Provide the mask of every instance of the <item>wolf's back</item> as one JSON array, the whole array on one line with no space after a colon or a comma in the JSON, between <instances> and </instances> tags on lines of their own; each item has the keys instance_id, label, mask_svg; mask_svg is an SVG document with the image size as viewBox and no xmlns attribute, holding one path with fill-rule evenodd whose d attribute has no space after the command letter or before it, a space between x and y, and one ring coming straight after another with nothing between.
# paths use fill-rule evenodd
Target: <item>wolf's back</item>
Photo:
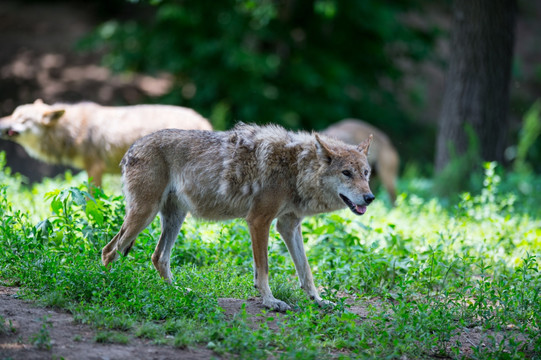
<instances>
[{"instance_id":1,"label":"wolf's back","mask_svg":"<svg viewBox=\"0 0 541 360\"><path fill-rule=\"evenodd\" d=\"M296 155L298 152L292 134L279 127L269 126L263 127L247 125L240 125L229 131L219 132L167 129L146 136L135 142L123 158L122 163L124 177L128 179L148 175L152 178L166 178L170 190L178 193L194 216L217 219L245 216L255 196L276 186L280 186L282 190L293 192L296 185L297 167Z\"/></svg>"}]
</instances>

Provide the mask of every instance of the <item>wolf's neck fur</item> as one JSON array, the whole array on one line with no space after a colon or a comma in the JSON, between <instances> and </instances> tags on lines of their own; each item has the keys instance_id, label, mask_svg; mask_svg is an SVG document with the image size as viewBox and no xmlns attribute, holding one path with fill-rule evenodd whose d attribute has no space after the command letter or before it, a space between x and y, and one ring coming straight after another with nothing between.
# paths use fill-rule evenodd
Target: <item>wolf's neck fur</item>
<instances>
[{"instance_id":1,"label":"wolf's neck fur","mask_svg":"<svg viewBox=\"0 0 541 360\"><path fill-rule=\"evenodd\" d=\"M296 194L298 210L304 214L312 214L337 210L346 207L337 194L329 193L322 182L323 175L327 165L318 154L318 145L314 135L305 132L291 133L280 127L267 126L255 131L254 127L244 127L240 126L235 129L248 132L238 137L244 139L250 139L252 148L259 164L266 163L265 170L283 166L286 161L288 166L295 168L296 178L291 183L292 191Z\"/></svg>"},{"instance_id":2,"label":"wolf's neck fur","mask_svg":"<svg viewBox=\"0 0 541 360\"><path fill-rule=\"evenodd\" d=\"M311 214L334 211L345 207L344 203L340 200L337 194L329 193L322 182L325 165L319 157L317 151L316 139L312 136L311 146L298 154L297 164L299 172L297 177L296 188L300 199L303 199L300 204L301 210Z\"/></svg>"}]
</instances>

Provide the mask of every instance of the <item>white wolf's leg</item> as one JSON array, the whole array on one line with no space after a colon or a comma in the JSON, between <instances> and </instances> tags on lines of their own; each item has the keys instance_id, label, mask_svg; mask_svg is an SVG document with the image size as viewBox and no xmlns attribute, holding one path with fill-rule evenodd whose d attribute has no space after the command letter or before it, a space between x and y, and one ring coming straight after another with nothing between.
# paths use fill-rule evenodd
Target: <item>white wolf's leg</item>
<instances>
[{"instance_id":1,"label":"white wolf's leg","mask_svg":"<svg viewBox=\"0 0 541 360\"><path fill-rule=\"evenodd\" d=\"M269 286L268 275L268 241L269 231L272 219L264 216L259 216L257 217L248 217L247 220L251 236L254 261L255 285L258 289L262 297L263 303L265 307L279 311L285 311L290 309L289 305L282 301L277 299L273 296Z\"/></svg>"},{"instance_id":2,"label":"white wolf's leg","mask_svg":"<svg viewBox=\"0 0 541 360\"><path fill-rule=\"evenodd\" d=\"M106 165L101 161L93 161L88 164L85 164L85 168L89 179L92 178L93 182L94 185L101 188L103 175Z\"/></svg>"},{"instance_id":3,"label":"white wolf's leg","mask_svg":"<svg viewBox=\"0 0 541 360\"><path fill-rule=\"evenodd\" d=\"M170 262L171 250L176 240L181 227L186 216L187 212L180 207L174 195L169 194L160 211L161 219L161 226L162 232L158 243L152 256L152 260L153 264L165 281L171 283L172 277L170 269Z\"/></svg>"},{"instance_id":4,"label":"white wolf's leg","mask_svg":"<svg viewBox=\"0 0 541 360\"><path fill-rule=\"evenodd\" d=\"M301 230L301 223L302 219L291 214L287 214L278 218L276 228L281 235L286 245L293 260L300 282L301 286L310 298L314 300L320 305L327 305L332 303L321 298L314 284L312 273L305 253Z\"/></svg>"}]
</instances>

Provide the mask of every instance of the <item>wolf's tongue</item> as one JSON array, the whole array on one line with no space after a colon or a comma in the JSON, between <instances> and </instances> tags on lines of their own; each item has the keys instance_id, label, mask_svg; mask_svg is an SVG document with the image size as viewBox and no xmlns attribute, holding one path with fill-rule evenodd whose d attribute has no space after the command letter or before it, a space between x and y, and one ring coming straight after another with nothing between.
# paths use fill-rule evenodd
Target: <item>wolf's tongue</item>
<instances>
[{"instance_id":1,"label":"wolf's tongue","mask_svg":"<svg viewBox=\"0 0 541 360\"><path fill-rule=\"evenodd\" d=\"M366 212L367 208L365 205L356 205L355 207L357 212L361 215L362 215Z\"/></svg>"},{"instance_id":2,"label":"wolf's tongue","mask_svg":"<svg viewBox=\"0 0 541 360\"><path fill-rule=\"evenodd\" d=\"M9 135L7 136L12 136L16 134L16 133L15 131L10 129L11 130L8 130L7 134Z\"/></svg>"}]
</instances>

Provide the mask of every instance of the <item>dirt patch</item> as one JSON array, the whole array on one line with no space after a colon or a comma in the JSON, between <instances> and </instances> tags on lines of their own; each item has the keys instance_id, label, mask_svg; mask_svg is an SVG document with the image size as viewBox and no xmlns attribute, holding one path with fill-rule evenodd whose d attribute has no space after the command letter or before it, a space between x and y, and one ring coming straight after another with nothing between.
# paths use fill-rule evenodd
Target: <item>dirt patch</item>
<instances>
[{"instance_id":1,"label":"dirt patch","mask_svg":"<svg viewBox=\"0 0 541 360\"><path fill-rule=\"evenodd\" d=\"M172 359L176 358L200 360L220 357L203 346L181 349L166 345L156 345L149 341L131 337L127 345L97 343L95 339L96 331L90 326L76 323L72 315L65 311L40 307L30 302L16 298L17 288L0 286L0 315L7 321L0 329L0 359L89 359ZM527 337L512 326L500 331L485 330L480 327L465 328L449 339L447 353L453 353L451 346L459 345L459 355L467 358L475 355L475 348L482 352L508 348L510 339L527 344ZM225 316L230 319L244 310L246 314L244 320L255 330L265 321L271 330L279 330L278 322L282 314L266 310L258 297L246 300L231 298L220 298L217 303L224 309ZM374 309L382 310L382 300L373 299L350 307L349 311L359 316L361 321L369 321ZM48 330L50 349L40 349L35 339L39 334L45 322Z\"/></svg>"},{"instance_id":2,"label":"dirt patch","mask_svg":"<svg viewBox=\"0 0 541 360\"><path fill-rule=\"evenodd\" d=\"M95 342L96 330L90 326L77 323L69 312L56 309L40 307L31 302L23 300L17 297L18 288L0 286L0 314L6 321L4 332L0 331L0 359L10 358L15 359L95 359L171 359L175 358L190 359L208 359L218 357L215 353L203 347L185 349L181 349L165 345L155 345L148 341L132 337L127 345L99 343ZM264 321L270 330L279 330L278 322L282 314L266 309L259 298L251 298L247 300L232 298L220 298L217 303L224 311L226 318L231 319L242 312L246 314L244 320L254 329L258 328ZM40 349L36 339L45 323L49 337L50 349ZM350 310L363 318L367 318L368 310L362 306L353 306Z\"/></svg>"},{"instance_id":3,"label":"dirt patch","mask_svg":"<svg viewBox=\"0 0 541 360\"><path fill-rule=\"evenodd\" d=\"M274 331L278 330L277 320L282 316L282 314L269 310L263 306L261 300L256 298L250 298L247 300L232 298L222 298L218 299L219 306L224 310L227 318L231 318L235 315L241 313L244 304L244 310L246 314L246 320L253 329L257 329L265 321L268 328ZM268 319L273 317L273 320Z\"/></svg>"},{"instance_id":4,"label":"dirt patch","mask_svg":"<svg viewBox=\"0 0 541 360\"><path fill-rule=\"evenodd\" d=\"M207 359L219 357L214 353L204 347L181 349L165 345L155 345L148 341L132 337L127 345L99 343L95 341L96 331L90 326L77 323L71 314L62 310L40 307L31 302L23 300L17 297L18 288L0 286L0 314L6 321L0 332L0 359L59 359L117 359ZM225 316L230 319L241 312L243 308L246 314L246 320L254 329L270 317L276 319L282 315L275 312L268 311L268 316L261 316L265 310L259 298L252 298L245 300L230 298L222 298L218 300L219 306L224 309ZM45 323L49 339L50 349L40 349L36 339ZM277 330L276 320L266 322L270 329Z\"/></svg>"},{"instance_id":5,"label":"dirt patch","mask_svg":"<svg viewBox=\"0 0 541 360\"><path fill-rule=\"evenodd\" d=\"M202 348L179 349L170 346L158 345L136 338L132 338L127 345L98 343L94 341L96 333L91 327L85 325L77 324L69 313L58 310L38 307L29 302L16 298L17 288L0 287L0 315L12 324L6 323L7 332L0 333L0 358L25 359L51 359L56 358L89 360L108 359L192 359L196 360L217 357L212 351ZM51 350L38 348L33 338L38 336L44 323L44 316L49 324L47 331L50 337ZM14 331L9 331L10 327L14 327Z\"/></svg>"}]
</instances>

